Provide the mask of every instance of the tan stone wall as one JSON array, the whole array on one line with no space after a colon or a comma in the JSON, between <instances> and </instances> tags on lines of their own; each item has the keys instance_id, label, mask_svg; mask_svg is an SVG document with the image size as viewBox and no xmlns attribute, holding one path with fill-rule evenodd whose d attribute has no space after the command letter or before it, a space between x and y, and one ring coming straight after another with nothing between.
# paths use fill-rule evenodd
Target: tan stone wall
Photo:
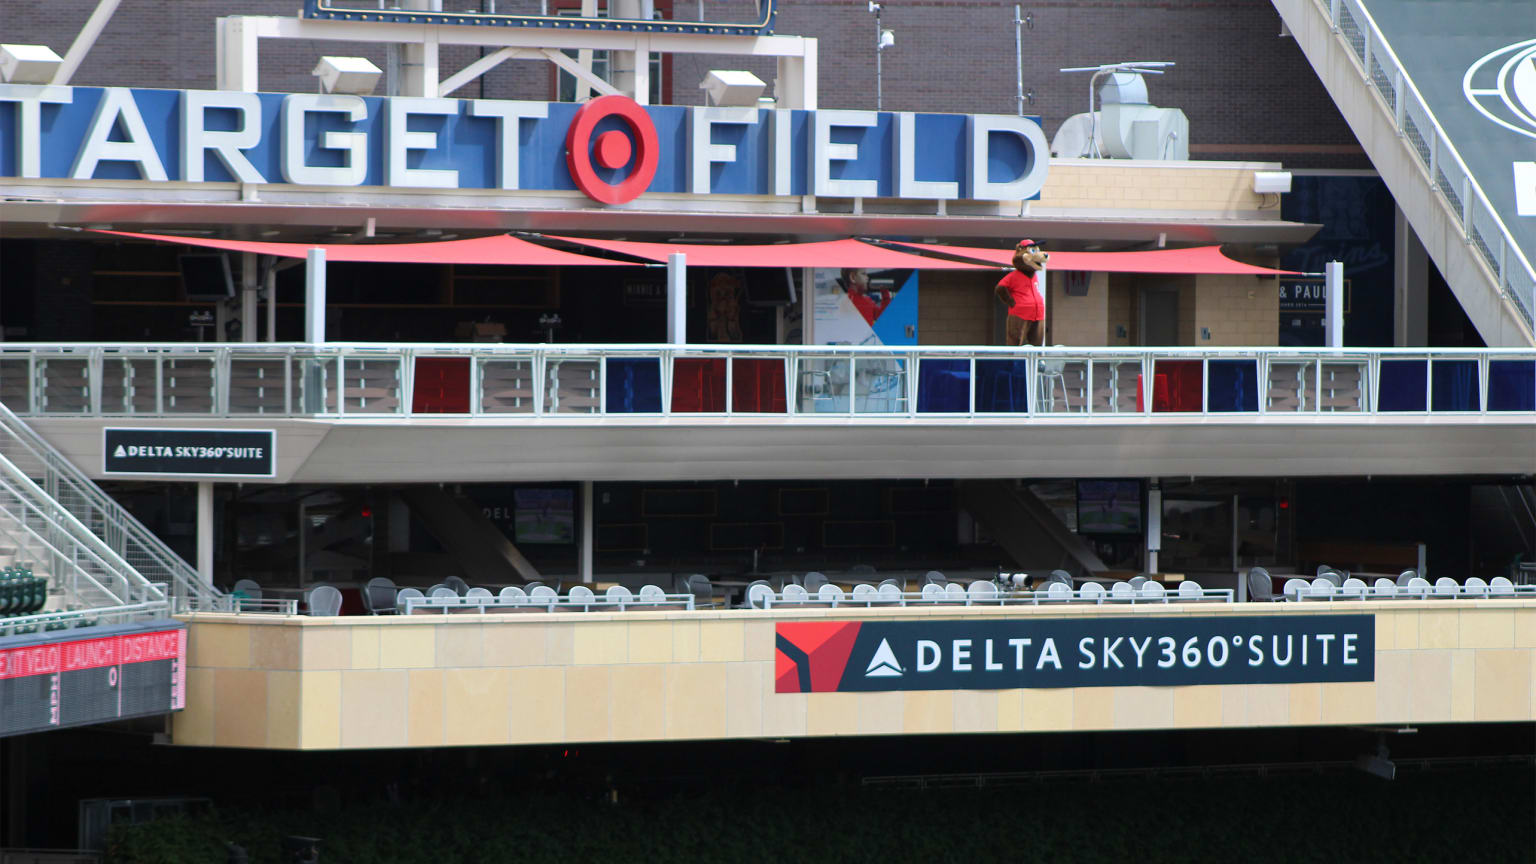
<instances>
[{"instance_id":1,"label":"tan stone wall","mask_svg":"<svg viewBox=\"0 0 1536 864\"><path fill-rule=\"evenodd\" d=\"M993 337L994 315L1002 314L1001 304L994 297L993 288L1004 272L1000 270L994 273L926 271L920 275L918 340L920 345L962 345L971 346L995 344Z\"/></svg>"},{"instance_id":2,"label":"tan stone wall","mask_svg":"<svg viewBox=\"0 0 1536 864\"><path fill-rule=\"evenodd\" d=\"M1231 346L1271 346L1277 343L1279 318L1277 281L1249 276L1226 276L1204 275L1195 277L1194 317L1197 337L1199 327L1209 328L1211 338L1187 343L1202 347Z\"/></svg>"},{"instance_id":3,"label":"tan stone wall","mask_svg":"<svg viewBox=\"0 0 1536 864\"><path fill-rule=\"evenodd\" d=\"M1063 281L1060 274L1050 274L1047 279L1049 298L1047 308L1051 343L1073 346L1102 346L1107 344L1109 307L1108 294L1109 273L1094 273L1090 275L1087 295L1083 296L1067 296L1063 288Z\"/></svg>"},{"instance_id":4,"label":"tan stone wall","mask_svg":"<svg viewBox=\"0 0 1536 864\"><path fill-rule=\"evenodd\" d=\"M1131 274L1118 274L1108 274L1108 294L1106 304L1106 323L1108 338L1106 345L1115 346L1128 346L1138 344L1138 299L1135 282L1135 277ZM1123 326L1125 336L1120 336L1120 330Z\"/></svg>"},{"instance_id":5,"label":"tan stone wall","mask_svg":"<svg viewBox=\"0 0 1536 864\"><path fill-rule=\"evenodd\" d=\"M1280 604L974 609L958 616L950 609L808 610L791 615L755 611L312 619L200 614L189 617L188 706L173 718L172 740L178 745L294 749L472 746L537 743L974 732L1008 732L1512 721L1536 719L1536 605L1528 601L1407 601L1306 608ZM1372 613L1376 620L1374 682L868 693L774 694L774 620L803 619L1319 614Z\"/></svg>"},{"instance_id":6,"label":"tan stone wall","mask_svg":"<svg viewBox=\"0 0 1536 864\"><path fill-rule=\"evenodd\" d=\"M1053 160L1039 203L1054 209L1105 209L1156 212L1183 211L1205 213L1241 214L1250 218L1279 218L1276 209L1261 211L1262 197L1253 192L1253 168L1212 166L1193 163L1175 166L1168 163L1131 163L1108 160Z\"/></svg>"}]
</instances>

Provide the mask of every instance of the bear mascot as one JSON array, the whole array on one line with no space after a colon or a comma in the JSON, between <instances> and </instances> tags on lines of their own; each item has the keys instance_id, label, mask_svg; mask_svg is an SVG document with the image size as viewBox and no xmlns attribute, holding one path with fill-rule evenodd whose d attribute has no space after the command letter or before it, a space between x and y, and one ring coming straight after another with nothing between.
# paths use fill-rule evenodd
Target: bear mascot
<instances>
[{"instance_id":1,"label":"bear mascot","mask_svg":"<svg viewBox=\"0 0 1536 864\"><path fill-rule=\"evenodd\" d=\"M1037 273L1046 266L1049 257L1033 240L1025 239L1016 244L1012 260L1014 269L995 286L995 293L1008 309L1006 324L1006 344L1011 346L1033 345L1040 346L1044 344L1044 302L1037 289Z\"/></svg>"}]
</instances>

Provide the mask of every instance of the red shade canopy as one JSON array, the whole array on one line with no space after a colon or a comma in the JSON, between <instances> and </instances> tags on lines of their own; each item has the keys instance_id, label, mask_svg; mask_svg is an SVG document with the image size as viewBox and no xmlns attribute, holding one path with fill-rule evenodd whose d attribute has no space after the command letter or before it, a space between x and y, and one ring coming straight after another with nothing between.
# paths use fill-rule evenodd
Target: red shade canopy
<instances>
[{"instance_id":1,"label":"red shade canopy","mask_svg":"<svg viewBox=\"0 0 1536 864\"><path fill-rule=\"evenodd\" d=\"M1296 271L1280 270L1246 264L1232 259L1223 254L1218 245L1200 247L1124 252L1051 252L1047 269L1058 271L1078 271L1164 274L1255 275L1296 275ZM901 243L900 246L994 262L1003 266L1011 266L1013 249L1003 249L912 243Z\"/></svg>"},{"instance_id":2,"label":"red shade canopy","mask_svg":"<svg viewBox=\"0 0 1536 864\"><path fill-rule=\"evenodd\" d=\"M235 240L161 235L101 230L104 234L215 249L303 259L312 248L324 248L327 262L344 262L547 266L632 266L625 263L556 250L506 235L432 242L388 244L313 244Z\"/></svg>"},{"instance_id":3,"label":"red shade canopy","mask_svg":"<svg viewBox=\"0 0 1536 864\"><path fill-rule=\"evenodd\" d=\"M719 267L793 267L886 269L987 270L988 266L926 257L851 239L817 242L774 244L684 244L602 240L552 235L543 235L551 238L629 255L651 261L665 263L670 254L686 253L688 266Z\"/></svg>"}]
</instances>

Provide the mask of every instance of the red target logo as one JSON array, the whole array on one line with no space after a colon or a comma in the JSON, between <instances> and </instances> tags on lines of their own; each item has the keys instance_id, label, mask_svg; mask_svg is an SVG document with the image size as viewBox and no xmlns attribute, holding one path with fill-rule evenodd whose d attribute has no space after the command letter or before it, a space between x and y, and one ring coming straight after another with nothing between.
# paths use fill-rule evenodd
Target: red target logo
<instances>
[{"instance_id":1,"label":"red target logo","mask_svg":"<svg viewBox=\"0 0 1536 864\"><path fill-rule=\"evenodd\" d=\"M635 199L648 188L656 173L659 160L659 140L653 123L644 108L630 98L618 95L607 95L587 102L577 112L567 133L566 152L568 169L577 186L592 199L606 204L620 204ZM618 183L609 183L597 175L596 168L618 169L633 162L633 168L629 176ZM598 123L611 116L620 118L629 128L630 136L618 130L610 130L597 135L594 142L593 132Z\"/></svg>"}]
</instances>

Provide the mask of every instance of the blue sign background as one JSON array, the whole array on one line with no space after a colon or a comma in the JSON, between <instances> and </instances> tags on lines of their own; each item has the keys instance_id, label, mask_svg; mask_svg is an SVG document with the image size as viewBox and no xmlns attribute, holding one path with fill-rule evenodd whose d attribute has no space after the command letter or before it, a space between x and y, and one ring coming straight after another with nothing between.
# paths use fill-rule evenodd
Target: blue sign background
<instances>
[{"instance_id":1,"label":"blue sign background","mask_svg":"<svg viewBox=\"0 0 1536 864\"><path fill-rule=\"evenodd\" d=\"M466 115L468 100L458 100L460 113L452 116L412 115L409 131L434 132L439 136L435 149L407 151L408 168L457 169L459 188L496 189L497 120ZM566 164L565 136L579 103L548 103L548 118L520 121L519 189L527 190L576 190ZM769 175L773 155L768 110L763 109L754 125L720 124L712 126L712 143L737 145L736 161L711 166L713 194L771 194ZM104 92L101 88L75 87L72 103L41 105L41 171L43 178L67 178ZM322 135L332 130L366 133L368 166L363 186L385 185L386 97L363 97L368 116L354 124L334 112L307 114L304 138L305 164L320 166L344 165L344 152L318 147ZM960 182L964 198L968 149L965 115L917 114L914 121L915 180ZM895 197L895 169L891 141L895 133L896 115L882 112L875 127L833 127L833 143L859 143L859 160L830 162L831 179L874 179L881 197ZM645 106L661 142L658 170L647 191L657 193L687 193L688 152L688 108L680 106ZM181 91L133 89L132 94L170 181L180 180L180 135ZM282 184L281 109L285 94L259 94L261 141L243 153L269 184ZM1029 168L1030 152L1015 134L991 134L987 177L999 182L1013 179ZM808 195L810 111L790 111L790 195ZM0 103L0 176L18 176L17 136L19 108L13 103ZM136 163L103 160L91 179L140 180ZM237 113L231 109L208 109L206 125L210 131L235 129ZM206 182L233 182L221 161L209 150L204 160ZM610 183L628 176L633 166L597 172ZM627 127L612 116L597 125L596 132ZM119 129L112 140L127 140Z\"/></svg>"}]
</instances>

